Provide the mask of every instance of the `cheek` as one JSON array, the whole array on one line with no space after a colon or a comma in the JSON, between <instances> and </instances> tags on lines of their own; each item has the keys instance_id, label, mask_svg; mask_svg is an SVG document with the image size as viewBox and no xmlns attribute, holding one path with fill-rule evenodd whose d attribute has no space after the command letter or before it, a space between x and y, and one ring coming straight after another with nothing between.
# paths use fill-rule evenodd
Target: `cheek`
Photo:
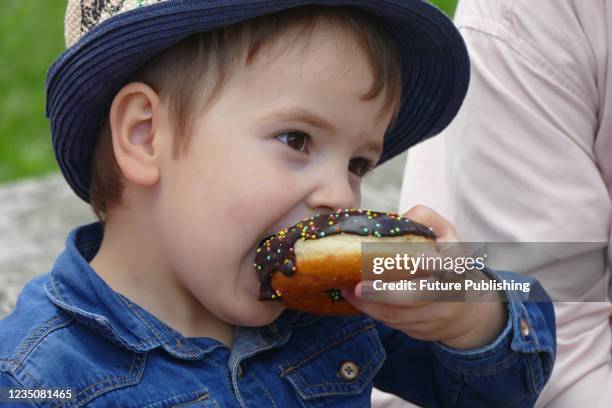
<instances>
[{"instance_id":1,"label":"cheek","mask_svg":"<svg viewBox=\"0 0 612 408\"><path fill-rule=\"evenodd\" d=\"M236 311L230 320L234 325L258 327L266 325L271 323L277 319L284 309L280 304L265 304L261 301L259 305L254 304Z\"/></svg>"},{"instance_id":2,"label":"cheek","mask_svg":"<svg viewBox=\"0 0 612 408\"><path fill-rule=\"evenodd\" d=\"M358 181L353 187L353 190L355 198L355 204L357 208L361 208L361 204L362 196L361 191L362 181Z\"/></svg>"},{"instance_id":3,"label":"cheek","mask_svg":"<svg viewBox=\"0 0 612 408\"><path fill-rule=\"evenodd\" d=\"M220 319L237 324L253 326L264 325L274 320L284 309L277 303L261 302L257 300L257 280L252 265L254 258L254 248L262 234L300 202L300 186L296 171L289 171L278 161L270 161L268 157L255 158L246 166L241 166L240 160L230 154L226 161L222 158L203 159L196 162L190 160L184 163L177 163L172 172L164 173L165 178L162 183L160 204L155 218L159 224L159 233L169 259L168 263L188 290L207 308Z\"/></svg>"},{"instance_id":4,"label":"cheek","mask_svg":"<svg viewBox=\"0 0 612 408\"><path fill-rule=\"evenodd\" d=\"M256 293L246 286L256 283L256 279L251 282L248 275L242 274L233 277L228 273L215 273L215 271L205 271L209 275L187 276L182 282L189 289L202 305L218 318L231 324L245 326L260 326L268 324L277 318L284 308L280 303L259 301ZM249 267L248 274L255 275L254 271Z\"/></svg>"},{"instance_id":5,"label":"cheek","mask_svg":"<svg viewBox=\"0 0 612 408\"><path fill-rule=\"evenodd\" d=\"M301 199L299 181L292 173L283 172L267 169L256 171L250 170L244 172L228 186L228 190L224 192L225 199L221 201L219 209L227 219L234 223L234 227L245 231L254 226L257 235L261 235L265 229L269 229L271 221L288 212L289 207L297 205Z\"/></svg>"},{"instance_id":6,"label":"cheek","mask_svg":"<svg viewBox=\"0 0 612 408\"><path fill-rule=\"evenodd\" d=\"M239 301L224 298L217 308L210 308L211 312L223 321L240 326L263 326L272 322L281 314L284 309L280 303L262 302L255 299L250 299Z\"/></svg>"}]
</instances>

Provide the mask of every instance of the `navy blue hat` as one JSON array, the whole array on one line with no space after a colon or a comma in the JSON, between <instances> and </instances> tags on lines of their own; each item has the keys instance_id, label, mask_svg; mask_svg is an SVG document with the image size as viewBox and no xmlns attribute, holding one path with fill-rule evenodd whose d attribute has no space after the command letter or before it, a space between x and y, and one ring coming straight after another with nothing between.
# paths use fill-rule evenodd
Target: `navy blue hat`
<instances>
[{"instance_id":1,"label":"navy blue hat","mask_svg":"<svg viewBox=\"0 0 612 408\"><path fill-rule=\"evenodd\" d=\"M60 169L71 187L80 198L89 203L90 169L97 136L107 116L113 98L135 72L153 56L192 34L216 29L258 16L304 5L355 6L378 17L382 25L396 43L400 54L402 77L402 101L396 121L385 136L383 153L379 165L418 143L441 132L455 116L461 105L468 88L470 71L468 55L464 41L454 25L443 12L421 0L173 0L69 0L65 23L67 49L53 62L47 74L46 83L47 100L46 115L50 120L53 147Z\"/></svg>"}]
</instances>

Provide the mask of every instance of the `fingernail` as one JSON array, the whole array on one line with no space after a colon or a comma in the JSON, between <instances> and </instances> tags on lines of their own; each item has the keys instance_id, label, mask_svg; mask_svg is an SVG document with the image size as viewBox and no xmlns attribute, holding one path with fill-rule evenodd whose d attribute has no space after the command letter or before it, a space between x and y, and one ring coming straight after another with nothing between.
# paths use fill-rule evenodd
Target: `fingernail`
<instances>
[{"instance_id":1,"label":"fingernail","mask_svg":"<svg viewBox=\"0 0 612 408\"><path fill-rule=\"evenodd\" d=\"M361 281L359 285L359 299L366 298L374 293L374 282L370 281Z\"/></svg>"}]
</instances>

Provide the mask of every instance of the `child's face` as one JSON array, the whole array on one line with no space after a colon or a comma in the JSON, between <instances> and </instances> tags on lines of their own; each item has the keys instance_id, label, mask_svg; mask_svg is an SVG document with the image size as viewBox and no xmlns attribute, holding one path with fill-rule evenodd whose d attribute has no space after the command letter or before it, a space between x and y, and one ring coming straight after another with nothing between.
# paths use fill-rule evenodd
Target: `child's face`
<instances>
[{"instance_id":1,"label":"child's face","mask_svg":"<svg viewBox=\"0 0 612 408\"><path fill-rule=\"evenodd\" d=\"M240 68L228 78L214 104L196 118L187 154L176 161L169 160L169 152L162 164L159 197L154 216L160 226L160 238L169 263L182 283L216 317L232 324L254 326L268 324L282 312L281 303L258 301L259 285L253 264L257 248L262 238L313 214L341 208L360 207L360 178L357 173L365 167L364 158L374 163L380 158L384 134L391 118L391 112L383 111L384 91L374 99L365 101L359 98L370 89L373 78L366 56L350 39L332 28L322 26L313 33L310 45L300 39L283 53L285 42L281 40L262 50L249 68Z\"/></svg>"}]
</instances>

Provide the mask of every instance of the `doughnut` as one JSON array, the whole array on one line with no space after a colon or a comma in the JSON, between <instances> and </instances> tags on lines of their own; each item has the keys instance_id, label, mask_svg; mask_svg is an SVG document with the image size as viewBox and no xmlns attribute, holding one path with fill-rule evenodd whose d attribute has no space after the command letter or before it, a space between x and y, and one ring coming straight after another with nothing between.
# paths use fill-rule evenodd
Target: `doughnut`
<instances>
[{"instance_id":1,"label":"doughnut","mask_svg":"<svg viewBox=\"0 0 612 408\"><path fill-rule=\"evenodd\" d=\"M260 283L259 301L280 301L287 308L311 314L326 315L354 315L362 313L342 298L340 288L353 288L361 279L361 242L416 242L435 243L436 236L429 227L391 212L386 213L362 209L339 209L334 212L326 214L317 214L264 239L257 249L254 266Z\"/></svg>"}]
</instances>

